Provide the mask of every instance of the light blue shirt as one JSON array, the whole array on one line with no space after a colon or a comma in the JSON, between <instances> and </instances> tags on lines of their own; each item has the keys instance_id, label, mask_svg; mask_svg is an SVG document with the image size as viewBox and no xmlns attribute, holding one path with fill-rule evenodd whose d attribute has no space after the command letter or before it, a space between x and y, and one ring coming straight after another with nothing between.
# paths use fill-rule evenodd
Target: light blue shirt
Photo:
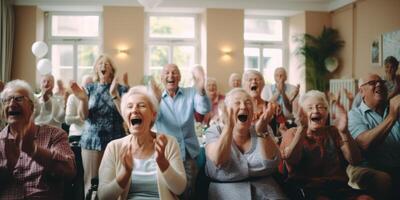
<instances>
[{"instance_id":1,"label":"light blue shirt","mask_svg":"<svg viewBox=\"0 0 400 200\"><path fill-rule=\"evenodd\" d=\"M271 84L273 85L268 85L264 86L261 96L263 100L268 101L270 101L274 94L277 93L277 88L276 84ZM277 103L281 106L284 116L288 119L292 119L294 118L293 113L288 110L285 105L284 102L283 98L281 94L280 93L277 99ZM296 88L296 86L286 83L285 84L284 90L287 96L291 94Z\"/></svg>"},{"instance_id":2,"label":"light blue shirt","mask_svg":"<svg viewBox=\"0 0 400 200\"><path fill-rule=\"evenodd\" d=\"M399 119L394 123L391 129L385 140L381 143L369 150L364 154L366 158L368 165L374 167L379 168L383 168L400 167L400 124ZM366 131L374 128L384 121L390 111L388 105L385 109L383 117L379 114L371 109L362 101L359 106L349 111L349 123L348 121L349 130L353 138L355 138L362 133Z\"/></svg>"},{"instance_id":3,"label":"light blue shirt","mask_svg":"<svg viewBox=\"0 0 400 200\"><path fill-rule=\"evenodd\" d=\"M201 114L204 115L210 111L211 107L211 103L207 95L201 96L195 88L179 88L174 98L168 95L166 91L163 92L157 117L156 124L157 132L171 135L175 137L179 143L182 160L185 160L186 155L185 148L191 157L194 158L199 154L199 144L195 133L194 120L194 112L196 111Z\"/></svg>"}]
</instances>

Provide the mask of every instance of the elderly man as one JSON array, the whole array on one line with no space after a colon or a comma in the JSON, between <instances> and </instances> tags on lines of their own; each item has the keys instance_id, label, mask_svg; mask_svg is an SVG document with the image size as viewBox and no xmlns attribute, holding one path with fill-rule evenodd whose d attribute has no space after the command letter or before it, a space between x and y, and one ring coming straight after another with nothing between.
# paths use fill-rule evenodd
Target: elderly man
<instances>
[{"instance_id":1,"label":"elderly man","mask_svg":"<svg viewBox=\"0 0 400 200\"><path fill-rule=\"evenodd\" d=\"M76 172L74 160L74 155L69 146L67 135L63 130L52 126L44 125L35 125L32 118L34 107L34 96L31 88L26 82L19 80L15 80L6 84L5 88L0 96L3 104L3 110L8 126L3 129L0 133L0 199L62 199L63 195L63 186L64 180L73 178Z\"/></svg>"},{"instance_id":2,"label":"elderly man","mask_svg":"<svg viewBox=\"0 0 400 200\"><path fill-rule=\"evenodd\" d=\"M200 147L195 133L194 122L194 113L197 112L203 115L207 114L211 108L211 104L209 99L206 94L204 86L205 76L202 68L195 68L193 75L195 83L195 87L185 88L179 87L179 83L181 79L180 71L177 65L173 64L168 64L162 69L161 81L165 88L161 95L160 107L156 121L156 127L158 132L164 133L175 136L180 146L181 155L184 162L185 169L188 180L188 187L184 194L184 198L192 198L193 193L191 191L194 187L195 176L197 171L196 166L195 159L199 153Z\"/></svg>"},{"instance_id":3,"label":"elderly man","mask_svg":"<svg viewBox=\"0 0 400 200\"><path fill-rule=\"evenodd\" d=\"M400 184L400 123L399 119L400 99L399 94L389 100L387 98L388 93L383 80L377 74L370 74L361 80L364 80L360 85L359 90L362 100L361 104L349 111L349 119L348 126L352 136L356 141L364 153L366 161L362 166L355 167L350 166L347 171L350 178L350 182L355 188L372 189L376 194L380 196L388 194L387 190L391 183L394 189L399 189Z\"/></svg>"},{"instance_id":4,"label":"elderly man","mask_svg":"<svg viewBox=\"0 0 400 200\"><path fill-rule=\"evenodd\" d=\"M65 104L64 97L56 95L53 95L52 91L54 87L54 78L52 74L47 74L42 77L40 85L41 89L41 93L37 97L37 103L35 113L35 123L39 125L43 125L44 124L56 126L61 128L61 124L64 122L65 114Z\"/></svg>"},{"instance_id":5,"label":"elderly man","mask_svg":"<svg viewBox=\"0 0 400 200\"><path fill-rule=\"evenodd\" d=\"M299 92L299 86L300 85L296 86L286 83L287 78L287 74L285 68L281 67L277 67L274 73L274 78L276 83L268 86L264 87L262 94L262 98L267 101L277 102L280 106L287 121L286 125L289 128L293 126L294 124L293 108L294 102Z\"/></svg>"}]
</instances>

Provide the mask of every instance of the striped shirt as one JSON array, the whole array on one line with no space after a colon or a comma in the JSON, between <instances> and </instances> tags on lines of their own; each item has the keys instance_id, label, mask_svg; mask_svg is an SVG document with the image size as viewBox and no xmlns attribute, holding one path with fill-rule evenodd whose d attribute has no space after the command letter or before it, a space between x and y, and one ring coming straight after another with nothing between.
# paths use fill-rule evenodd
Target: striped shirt
<instances>
[{"instance_id":1,"label":"striped shirt","mask_svg":"<svg viewBox=\"0 0 400 200\"><path fill-rule=\"evenodd\" d=\"M63 177L67 174L73 174L75 173L67 170L66 165L73 166L74 167L68 170L75 170L75 156L69 146L67 135L63 130L52 126L42 125L37 127L37 131L35 135L36 144L40 147L50 151L52 155L52 159L47 162L45 166L40 164L34 159L26 154L25 152L21 151L17 162L13 169L9 169L7 166L7 160L5 152L6 141L12 144L16 144L16 140L9 130L9 126L5 127L0 133L0 200L7 199L62 199L63 195L63 187L64 181Z\"/></svg>"}]
</instances>

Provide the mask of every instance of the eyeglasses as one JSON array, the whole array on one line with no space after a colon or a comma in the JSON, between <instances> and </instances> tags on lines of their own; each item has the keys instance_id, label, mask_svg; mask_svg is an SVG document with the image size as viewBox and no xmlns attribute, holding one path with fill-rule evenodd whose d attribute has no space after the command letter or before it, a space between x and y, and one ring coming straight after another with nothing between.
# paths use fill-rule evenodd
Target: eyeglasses
<instances>
[{"instance_id":1,"label":"eyeglasses","mask_svg":"<svg viewBox=\"0 0 400 200\"><path fill-rule=\"evenodd\" d=\"M3 104L7 104L11 103L12 100L16 101L17 103L21 103L25 100L23 99L29 98L27 97L22 95L20 96L11 96L1 99L1 100Z\"/></svg>"},{"instance_id":2,"label":"eyeglasses","mask_svg":"<svg viewBox=\"0 0 400 200\"><path fill-rule=\"evenodd\" d=\"M376 86L377 84L378 83L382 85L385 84L386 81L384 80L372 80L367 82L366 82L361 85L362 86L368 85L372 86Z\"/></svg>"}]
</instances>

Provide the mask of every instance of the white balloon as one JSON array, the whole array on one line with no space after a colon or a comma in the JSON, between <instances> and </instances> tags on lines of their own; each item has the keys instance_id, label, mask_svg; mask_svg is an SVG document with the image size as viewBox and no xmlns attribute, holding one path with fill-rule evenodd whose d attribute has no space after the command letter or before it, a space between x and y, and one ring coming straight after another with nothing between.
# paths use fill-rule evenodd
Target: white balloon
<instances>
[{"instance_id":1,"label":"white balloon","mask_svg":"<svg viewBox=\"0 0 400 200\"><path fill-rule=\"evenodd\" d=\"M41 59L37 64L37 68L38 72L42 75L45 75L51 73L52 69L52 65L50 60L48 59Z\"/></svg>"},{"instance_id":2,"label":"white balloon","mask_svg":"<svg viewBox=\"0 0 400 200\"><path fill-rule=\"evenodd\" d=\"M48 50L48 47L46 43L42 41L39 41L35 42L32 46L32 51L34 55L38 58L42 58L43 57L47 54Z\"/></svg>"}]
</instances>

